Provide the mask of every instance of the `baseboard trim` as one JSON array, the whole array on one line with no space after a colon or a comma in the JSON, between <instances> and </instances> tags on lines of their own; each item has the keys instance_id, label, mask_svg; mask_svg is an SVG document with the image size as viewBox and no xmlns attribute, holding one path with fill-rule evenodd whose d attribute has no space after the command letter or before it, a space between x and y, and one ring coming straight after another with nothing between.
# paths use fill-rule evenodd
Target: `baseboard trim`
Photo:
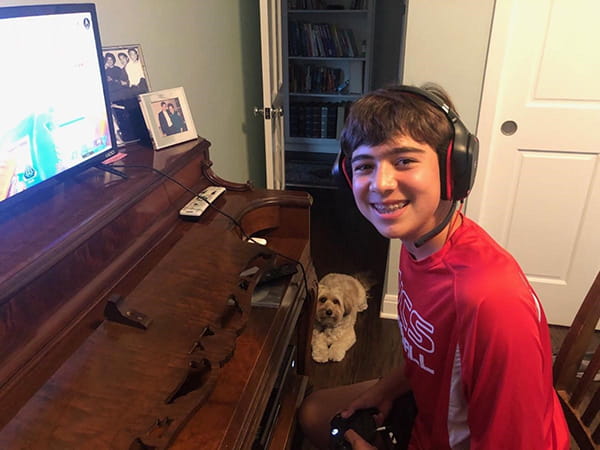
<instances>
[{"instance_id":1,"label":"baseboard trim","mask_svg":"<svg viewBox=\"0 0 600 450\"><path fill-rule=\"evenodd\" d=\"M386 294L383 299L382 304L381 302L380 318L397 320L397 295Z\"/></svg>"}]
</instances>

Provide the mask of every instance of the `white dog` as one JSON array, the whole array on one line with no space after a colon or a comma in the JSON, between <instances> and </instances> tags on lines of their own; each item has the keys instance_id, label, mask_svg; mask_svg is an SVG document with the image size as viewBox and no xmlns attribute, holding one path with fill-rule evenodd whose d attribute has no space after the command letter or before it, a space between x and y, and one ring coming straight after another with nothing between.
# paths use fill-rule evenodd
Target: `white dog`
<instances>
[{"instance_id":1,"label":"white dog","mask_svg":"<svg viewBox=\"0 0 600 450\"><path fill-rule=\"evenodd\" d=\"M345 356L346 352L356 341L356 336L354 328L358 312L367 309L367 293L364 284L353 276L339 273L330 273L319 281L315 324L312 339L312 357L316 362L341 361Z\"/></svg>"}]
</instances>

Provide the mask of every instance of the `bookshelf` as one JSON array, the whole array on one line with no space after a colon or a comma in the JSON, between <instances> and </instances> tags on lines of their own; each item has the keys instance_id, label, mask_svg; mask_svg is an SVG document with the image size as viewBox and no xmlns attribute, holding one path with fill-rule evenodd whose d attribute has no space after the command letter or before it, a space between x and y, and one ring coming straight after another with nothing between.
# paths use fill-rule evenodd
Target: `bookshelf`
<instances>
[{"instance_id":1,"label":"bookshelf","mask_svg":"<svg viewBox=\"0 0 600 450\"><path fill-rule=\"evenodd\" d=\"M309 176L302 180L303 165L308 176L312 170L320 174L327 174L327 167L332 165L339 148L339 134L350 104L371 88L372 60L374 33L375 0L287 0L287 7L283 9L287 33L282 62L287 69L284 79L285 140L286 161L286 186L315 186L315 176ZM324 187L334 187L326 180Z\"/></svg>"}]
</instances>

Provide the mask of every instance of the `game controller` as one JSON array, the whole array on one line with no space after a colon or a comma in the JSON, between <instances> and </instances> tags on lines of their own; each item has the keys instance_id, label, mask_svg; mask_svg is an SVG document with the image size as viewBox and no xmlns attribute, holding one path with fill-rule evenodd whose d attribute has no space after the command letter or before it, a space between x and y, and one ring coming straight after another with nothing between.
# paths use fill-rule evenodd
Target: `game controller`
<instances>
[{"instance_id":1,"label":"game controller","mask_svg":"<svg viewBox=\"0 0 600 450\"><path fill-rule=\"evenodd\" d=\"M344 418L338 413L330 422L331 428L330 432L331 448L337 450L351 450L352 446L344 437L345 433L348 429L352 429L370 444L374 444L375 437L378 430L375 421L374 415L378 414L379 410L375 408L359 409L348 418Z\"/></svg>"}]
</instances>

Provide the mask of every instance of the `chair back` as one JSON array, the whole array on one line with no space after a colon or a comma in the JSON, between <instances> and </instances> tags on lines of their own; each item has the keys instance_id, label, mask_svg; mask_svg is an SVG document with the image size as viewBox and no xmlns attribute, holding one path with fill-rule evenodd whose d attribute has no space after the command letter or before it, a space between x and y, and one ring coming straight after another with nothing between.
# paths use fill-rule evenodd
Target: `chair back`
<instances>
[{"instance_id":1,"label":"chair back","mask_svg":"<svg viewBox=\"0 0 600 450\"><path fill-rule=\"evenodd\" d=\"M600 316L600 273L598 273L574 319L572 324L561 346L553 366L554 386L557 392L565 414L571 435L582 450L592 449L599 449L600 439L600 426L599 422L600 396L599 382L595 380L600 368L600 348L597 344L596 329Z\"/></svg>"}]
</instances>

